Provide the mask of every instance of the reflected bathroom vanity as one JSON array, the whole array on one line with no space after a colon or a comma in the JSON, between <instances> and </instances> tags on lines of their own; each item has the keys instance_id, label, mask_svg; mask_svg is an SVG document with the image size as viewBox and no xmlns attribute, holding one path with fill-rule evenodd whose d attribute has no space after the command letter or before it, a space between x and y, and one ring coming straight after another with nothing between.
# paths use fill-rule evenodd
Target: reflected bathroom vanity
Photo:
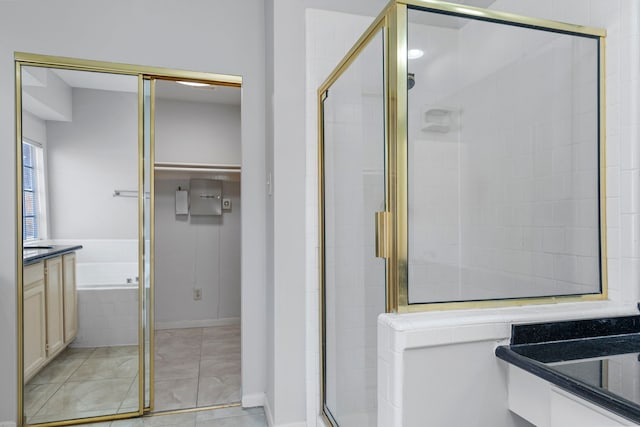
<instances>
[{"instance_id":1,"label":"reflected bathroom vanity","mask_svg":"<svg viewBox=\"0 0 640 427\"><path fill-rule=\"evenodd\" d=\"M69 345L76 338L78 327L77 318L76 251L82 249L82 245L66 246L25 246L23 253L23 280L24 338L24 381L27 382Z\"/></svg>"}]
</instances>

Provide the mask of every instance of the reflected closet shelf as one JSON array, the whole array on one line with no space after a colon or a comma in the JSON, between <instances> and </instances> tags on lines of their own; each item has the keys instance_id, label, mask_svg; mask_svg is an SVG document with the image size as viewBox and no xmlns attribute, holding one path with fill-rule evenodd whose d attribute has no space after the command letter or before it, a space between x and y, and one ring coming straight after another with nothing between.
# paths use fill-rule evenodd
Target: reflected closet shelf
<instances>
[{"instance_id":1,"label":"reflected closet shelf","mask_svg":"<svg viewBox=\"0 0 640 427\"><path fill-rule=\"evenodd\" d=\"M174 179L189 178L197 175L198 177L205 178L236 181L240 181L241 165L223 164L210 164L188 163L179 163L157 162L154 165L154 170L157 178L167 178Z\"/></svg>"}]
</instances>

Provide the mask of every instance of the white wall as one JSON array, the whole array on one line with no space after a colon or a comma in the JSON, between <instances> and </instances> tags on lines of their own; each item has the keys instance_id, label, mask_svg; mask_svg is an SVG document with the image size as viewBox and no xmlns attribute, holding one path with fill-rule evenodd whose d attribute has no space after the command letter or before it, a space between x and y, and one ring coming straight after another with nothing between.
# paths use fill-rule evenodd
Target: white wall
<instances>
[{"instance_id":1,"label":"white wall","mask_svg":"<svg viewBox=\"0 0 640 427\"><path fill-rule=\"evenodd\" d=\"M223 198L231 198L232 210L223 210L222 216L197 216L175 215L175 192L178 188L189 189L189 180L156 179L155 196L155 314L156 328L212 326L220 323L220 319L240 319L240 229L241 207L239 182L224 181L222 189ZM193 299L193 289L202 289L202 299L197 301Z\"/></svg>"},{"instance_id":2,"label":"white wall","mask_svg":"<svg viewBox=\"0 0 640 427\"><path fill-rule=\"evenodd\" d=\"M266 347L265 318L265 243L264 83L264 3L256 0L243 2L225 1L213 3L202 0L193 0L187 9L182 2L172 0L131 2L122 0L111 1L107 4L69 0L53 3L41 0L29 0L21 2L0 2L0 37L3 41L0 51L0 151L0 180L4 183L0 195L4 202L0 215L0 312L0 337L7 343L16 342L15 286L16 281L15 202L14 74L13 53L19 51L88 59L241 75L243 80L242 122L243 242L242 247L243 315L243 394L262 394L265 388L265 369L264 356ZM16 346L6 345L0 351L0 420L16 420ZM30 31L24 31L24 22L30 22Z\"/></svg>"},{"instance_id":3,"label":"white wall","mask_svg":"<svg viewBox=\"0 0 640 427\"><path fill-rule=\"evenodd\" d=\"M268 130L269 156L267 170L272 173L272 194L268 204L268 216L272 222L268 224L270 238L266 250L273 253L273 270L269 271L268 284L269 305L273 306L267 335L272 342L269 347L269 380L265 405L269 422L274 425L288 424L300 425L306 417L305 410L305 289L303 285L305 276L305 184L304 107L304 4L295 0L269 2L269 39L267 43L273 51L273 61L268 72L270 77L269 87L271 102L268 114L273 116L273 128Z\"/></svg>"},{"instance_id":4,"label":"white wall","mask_svg":"<svg viewBox=\"0 0 640 427\"><path fill-rule=\"evenodd\" d=\"M73 120L68 122L56 121L47 121L48 142L46 151L48 172L50 239L77 239L81 245L81 239L136 239L138 234L138 204L136 198L113 197L114 190L138 190L138 156L137 95L133 93L74 88L72 98Z\"/></svg>"},{"instance_id":5,"label":"white wall","mask_svg":"<svg viewBox=\"0 0 640 427\"><path fill-rule=\"evenodd\" d=\"M240 137L240 107L230 105L198 103L158 98L156 104L155 162L223 164L241 164Z\"/></svg>"}]
</instances>

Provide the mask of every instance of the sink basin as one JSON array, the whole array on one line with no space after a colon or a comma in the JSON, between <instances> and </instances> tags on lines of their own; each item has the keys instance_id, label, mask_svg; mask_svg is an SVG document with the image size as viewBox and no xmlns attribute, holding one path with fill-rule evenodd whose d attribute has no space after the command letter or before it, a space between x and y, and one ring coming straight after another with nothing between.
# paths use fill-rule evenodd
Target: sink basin
<instances>
[{"instance_id":1,"label":"sink basin","mask_svg":"<svg viewBox=\"0 0 640 427\"><path fill-rule=\"evenodd\" d=\"M24 246L23 248L24 250L35 249L52 249L55 247L52 245L36 245L32 246Z\"/></svg>"}]
</instances>

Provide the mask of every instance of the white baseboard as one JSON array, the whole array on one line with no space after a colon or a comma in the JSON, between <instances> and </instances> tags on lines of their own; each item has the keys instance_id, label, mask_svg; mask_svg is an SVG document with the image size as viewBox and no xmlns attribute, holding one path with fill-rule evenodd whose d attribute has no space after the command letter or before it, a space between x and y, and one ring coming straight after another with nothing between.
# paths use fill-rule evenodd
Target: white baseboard
<instances>
[{"instance_id":1,"label":"white baseboard","mask_svg":"<svg viewBox=\"0 0 640 427\"><path fill-rule=\"evenodd\" d=\"M155 330L188 328L207 327L233 325L240 323L240 317L232 317L234 318L210 319L198 320L176 321L170 321L166 322L158 321L155 322Z\"/></svg>"},{"instance_id":2,"label":"white baseboard","mask_svg":"<svg viewBox=\"0 0 640 427\"><path fill-rule=\"evenodd\" d=\"M16 423L11 421L3 421L5 422L0 422L0 427L16 427Z\"/></svg>"},{"instance_id":3,"label":"white baseboard","mask_svg":"<svg viewBox=\"0 0 640 427\"><path fill-rule=\"evenodd\" d=\"M253 394L246 394L242 396L242 408L262 407L265 403L265 393L255 393Z\"/></svg>"}]
</instances>

